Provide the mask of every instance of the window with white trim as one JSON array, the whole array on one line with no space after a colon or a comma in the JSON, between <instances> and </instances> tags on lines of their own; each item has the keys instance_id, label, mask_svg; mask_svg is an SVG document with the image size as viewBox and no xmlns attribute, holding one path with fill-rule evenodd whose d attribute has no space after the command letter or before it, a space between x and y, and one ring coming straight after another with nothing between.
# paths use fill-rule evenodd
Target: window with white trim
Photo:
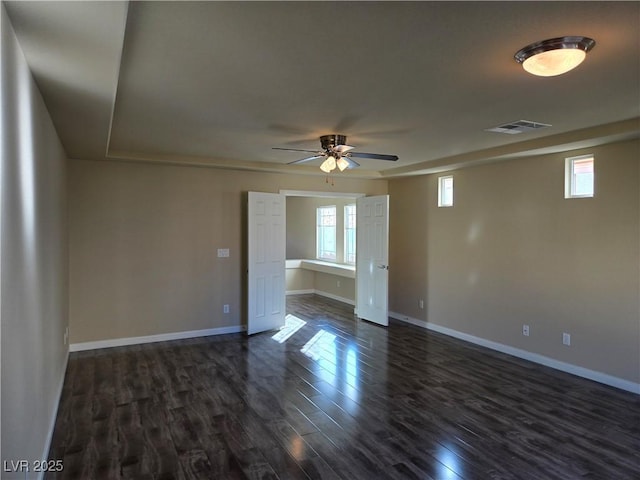
<instances>
[{"instance_id":1,"label":"window with white trim","mask_svg":"<svg viewBox=\"0 0 640 480\"><path fill-rule=\"evenodd\" d=\"M565 158L565 198L586 198L594 196L594 159L593 155L584 155L582 156Z\"/></svg>"},{"instance_id":2,"label":"window with white trim","mask_svg":"<svg viewBox=\"0 0 640 480\"><path fill-rule=\"evenodd\" d=\"M350 204L344 206L344 263L355 265L356 260L356 204Z\"/></svg>"},{"instance_id":3,"label":"window with white trim","mask_svg":"<svg viewBox=\"0 0 640 480\"><path fill-rule=\"evenodd\" d=\"M445 176L438 177L438 207L452 207L454 198L453 181L453 175L449 175Z\"/></svg>"},{"instance_id":4,"label":"window with white trim","mask_svg":"<svg viewBox=\"0 0 640 480\"><path fill-rule=\"evenodd\" d=\"M337 256L336 239L336 205L331 206L322 206L317 208L317 233L316 237L317 243L317 259L336 261Z\"/></svg>"}]
</instances>

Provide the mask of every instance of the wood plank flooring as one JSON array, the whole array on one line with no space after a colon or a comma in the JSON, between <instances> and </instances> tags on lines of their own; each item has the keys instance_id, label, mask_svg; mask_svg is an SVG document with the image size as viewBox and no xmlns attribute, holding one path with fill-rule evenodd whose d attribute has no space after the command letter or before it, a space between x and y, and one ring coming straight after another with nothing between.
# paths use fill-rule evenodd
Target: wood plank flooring
<instances>
[{"instance_id":1,"label":"wood plank flooring","mask_svg":"<svg viewBox=\"0 0 640 480\"><path fill-rule=\"evenodd\" d=\"M640 397L412 326L393 322L387 329L355 319L350 306L311 295L288 297L288 311L307 323L282 344L272 338L273 332L249 337L238 334L73 353L70 357L49 458L65 462L62 473L48 473L47 479L341 479L507 479L530 480L559 479L640 480Z\"/></svg>"}]
</instances>

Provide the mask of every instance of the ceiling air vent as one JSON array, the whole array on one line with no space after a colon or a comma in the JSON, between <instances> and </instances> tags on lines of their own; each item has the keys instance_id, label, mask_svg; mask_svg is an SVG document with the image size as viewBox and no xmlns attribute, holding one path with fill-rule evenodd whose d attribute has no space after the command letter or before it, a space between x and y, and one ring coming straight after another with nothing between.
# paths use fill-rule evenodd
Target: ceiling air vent
<instances>
[{"instance_id":1,"label":"ceiling air vent","mask_svg":"<svg viewBox=\"0 0 640 480\"><path fill-rule=\"evenodd\" d=\"M501 133L512 134L517 134L532 131L551 126L551 125L542 123L529 121L525 120L521 120L487 129L486 131Z\"/></svg>"}]
</instances>

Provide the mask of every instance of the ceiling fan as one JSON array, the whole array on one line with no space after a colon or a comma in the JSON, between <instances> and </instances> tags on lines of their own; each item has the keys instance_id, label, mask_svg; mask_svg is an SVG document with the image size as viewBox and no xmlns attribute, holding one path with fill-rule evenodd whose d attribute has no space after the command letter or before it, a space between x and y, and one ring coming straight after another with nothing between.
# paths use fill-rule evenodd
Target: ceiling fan
<instances>
[{"instance_id":1,"label":"ceiling fan","mask_svg":"<svg viewBox=\"0 0 640 480\"><path fill-rule=\"evenodd\" d=\"M352 158L366 158L380 160L397 161L399 157L395 155L391 155L359 152L353 152L354 147L346 144L347 139L346 135L331 134L321 136L320 139L322 150L310 150L273 147L273 149L279 150L305 152L314 153L314 155L301 159L290 162L287 164L301 164L323 158L325 159L320 168L324 172L328 173L337 168L342 171L348 168L354 168L361 165Z\"/></svg>"}]
</instances>

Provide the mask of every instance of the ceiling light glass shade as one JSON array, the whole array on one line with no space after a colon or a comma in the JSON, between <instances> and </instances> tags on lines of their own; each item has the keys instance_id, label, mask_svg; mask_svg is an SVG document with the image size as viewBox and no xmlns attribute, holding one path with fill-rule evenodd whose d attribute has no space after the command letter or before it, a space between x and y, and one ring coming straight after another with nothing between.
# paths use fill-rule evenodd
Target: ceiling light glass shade
<instances>
[{"instance_id":1,"label":"ceiling light glass shade","mask_svg":"<svg viewBox=\"0 0 640 480\"><path fill-rule=\"evenodd\" d=\"M323 172L328 173L329 173L336 168L336 161L334 157L330 156L321 164L320 168Z\"/></svg>"},{"instance_id":2,"label":"ceiling light glass shade","mask_svg":"<svg viewBox=\"0 0 640 480\"><path fill-rule=\"evenodd\" d=\"M560 49L541 53L531 57L524 61L522 65L526 71L534 75L547 77L559 75L567 72L575 68L583 61L586 56L586 52L574 49Z\"/></svg>"},{"instance_id":3,"label":"ceiling light glass shade","mask_svg":"<svg viewBox=\"0 0 640 480\"><path fill-rule=\"evenodd\" d=\"M534 75L547 77L552 76L556 76L567 72L577 67L585 58L588 51L592 49L595 44L595 40L585 37L560 37L535 43L523 48L515 54L516 61L521 64L526 71Z\"/></svg>"},{"instance_id":4,"label":"ceiling light glass shade","mask_svg":"<svg viewBox=\"0 0 640 480\"><path fill-rule=\"evenodd\" d=\"M349 163L343 157L339 157L336 163L340 171L344 171L349 165Z\"/></svg>"}]
</instances>

